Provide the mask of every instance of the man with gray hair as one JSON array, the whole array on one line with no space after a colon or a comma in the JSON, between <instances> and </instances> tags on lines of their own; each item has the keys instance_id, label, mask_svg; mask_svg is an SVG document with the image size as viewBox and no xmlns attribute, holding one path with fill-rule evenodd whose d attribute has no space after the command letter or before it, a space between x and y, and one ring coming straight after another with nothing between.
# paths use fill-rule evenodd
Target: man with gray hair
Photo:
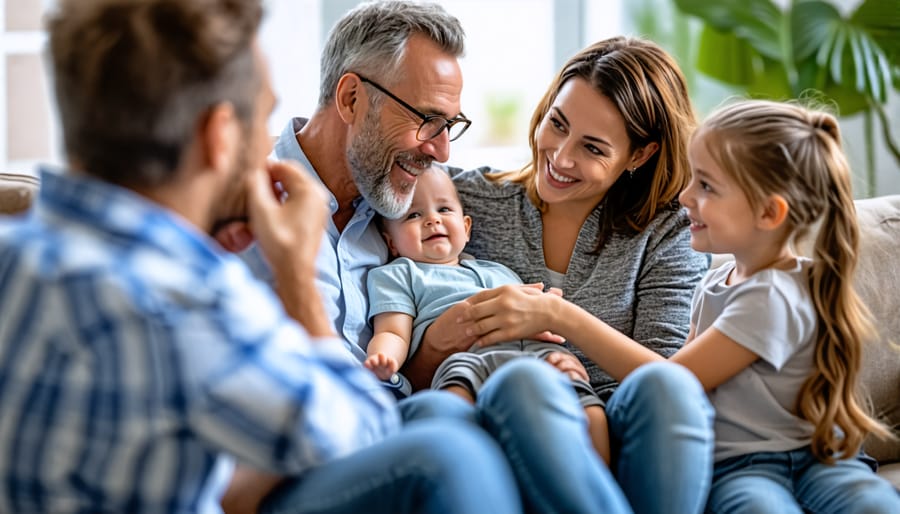
<instances>
[{"instance_id":1,"label":"man with gray hair","mask_svg":"<svg viewBox=\"0 0 900 514\"><path fill-rule=\"evenodd\" d=\"M372 332L367 322L368 307L365 281L367 270L386 261L389 253L374 222L376 213L393 219L407 211L418 176L434 163L448 160L450 142L462 135L471 123L460 111L462 79L458 58L464 53L464 33L459 21L437 4L406 1L380 1L361 4L349 12L332 28L321 59L321 86L318 107L309 119L292 118L275 143L274 157L299 162L327 189L329 216L316 260L316 284L331 322L349 352L362 362ZM370 499L359 511L434 512L434 506L419 503L418 493L378 485L396 475L399 485L417 468L415 450L397 445L394 453L372 451L370 465L338 467L281 483L281 478L240 467L223 502L227 512L244 511L265 496L262 512L299 512L312 503L339 504L337 499L324 492L342 484L348 490L367 491L356 496ZM478 455L500 474L491 483L491 495L517 505L520 498L505 458L497 445L490 453L478 448L452 451L461 464ZM462 400L444 391L428 391L400 403L404 420L458 411ZM215 236L227 248L239 252L252 242L253 235L241 221L222 226ZM259 245L253 245L241 255L255 273L278 290L279 285ZM393 383L401 396L412 392L407 382L399 376ZM468 482L463 496L474 498L482 486ZM443 435L435 431L433 446L444 446ZM473 423L462 423L467 429L486 435ZM377 490L386 491L379 502L370 500ZM459 420L442 419L446 422L459 429ZM448 487L459 479L447 473ZM404 426L404 431L420 425L421 421ZM472 510L489 509L484 504Z\"/></svg>"},{"instance_id":2,"label":"man with gray hair","mask_svg":"<svg viewBox=\"0 0 900 514\"><path fill-rule=\"evenodd\" d=\"M41 196L30 216L0 221L0 513L217 513L237 461L271 473L299 478L287 485L290 494L266 507L291 512L519 512L521 507L509 467L495 442L471 423L429 419L402 426L396 401L345 349L323 307L314 279L319 245L328 214L325 188L307 171L289 162L266 162L272 144L265 124L276 100L257 35L263 8L261 0L61 0L48 18L49 60L68 162L65 172L42 171ZM246 218L279 283L274 292L207 235L237 218Z\"/></svg>"},{"instance_id":3,"label":"man with gray hair","mask_svg":"<svg viewBox=\"0 0 900 514\"><path fill-rule=\"evenodd\" d=\"M372 331L367 322L366 273L371 267L385 263L389 253L373 221L377 213L388 218L397 218L408 208L418 175L434 163L448 160L450 142L461 136L472 123L459 111L462 79L458 58L464 53L464 33L459 21L437 4L402 1L379 1L361 4L346 14L332 29L321 58L321 85L318 106L310 119L294 118L289 121L275 144L275 157L298 161L313 171L330 193L329 204L331 216L317 261L317 284L333 324L349 350L362 362ZM218 238L227 246L237 251L251 243L251 235L236 224L220 232ZM256 246L242 255L257 275L273 284L269 267ZM394 385L403 389L402 396L412 391L402 377L395 377Z\"/></svg>"},{"instance_id":4,"label":"man with gray hair","mask_svg":"<svg viewBox=\"0 0 900 514\"><path fill-rule=\"evenodd\" d=\"M276 157L303 162L329 190L330 218L316 263L318 291L323 295L330 318L349 350L362 362L372 334L366 288L367 271L386 262L389 252L374 221L377 214L395 219L408 209L418 177L426 168L449 158L450 142L463 135L470 123L460 109L462 79L458 58L462 55L464 34L458 21L437 4L393 0L360 4L342 17L331 31L322 56L321 92L317 108L310 119L294 118L288 123L275 145ZM480 424L500 445L516 478L523 501L531 511L546 511L552 506L592 503L591 498L622 497L611 488L613 481L601 464L578 455L568 469L572 476L556 472L553 463L570 459L549 459L545 456L573 455L558 441L586 436L583 411L573 392L571 401L515 402L523 419L533 419L535 426L567 427L572 433L555 433L542 444L523 447L515 435L523 428L510 422L504 406L513 405L511 398L533 398L526 391L545 387L554 377L542 362L539 366L512 367L512 372L501 370L486 381L474 406L446 391L423 390L398 402L406 427L414 427L432 416L448 422L463 420ZM426 330L419 350L401 370L420 387L428 387L437 364L415 360L442 335L439 330ZM244 469L233 484L234 492L245 488L244 499L263 493L278 481L278 477L263 476ZM298 504L309 496L302 479L296 487L289 481L267 498L263 507ZM234 250L249 245L251 235L235 226L220 235ZM272 280L265 262L256 248L244 255L259 276ZM412 387L397 373L388 384L408 395ZM613 507L601 501L594 505L598 510L613 511ZM460 462L474 457L472 453L459 453ZM474 512L491 512L488 506L479 506ZM475 341L458 341L463 349ZM552 485L542 478L552 474ZM591 474L579 473L590 466Z\"/></svg>"}]
</instances>

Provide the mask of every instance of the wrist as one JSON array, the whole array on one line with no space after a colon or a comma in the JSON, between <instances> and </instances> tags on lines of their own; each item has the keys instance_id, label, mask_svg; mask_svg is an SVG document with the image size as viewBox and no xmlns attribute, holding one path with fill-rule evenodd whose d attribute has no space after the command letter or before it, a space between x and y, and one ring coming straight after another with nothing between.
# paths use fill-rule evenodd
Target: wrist
<instances>
[{"instance_id":1,"label":"wrist","mask_svg":"<svg viewBox=\"0 0 900 514\"><path fill-rule=\"evenodd\" d=\"M544 323L547 329L567 339L570 337L571 324L573 318L577 318L577 314L569 311L572 303L560 296L552 295L546 295L548 305L543 311L544 316L547 318Z\"/></svg>"}]
</instances>

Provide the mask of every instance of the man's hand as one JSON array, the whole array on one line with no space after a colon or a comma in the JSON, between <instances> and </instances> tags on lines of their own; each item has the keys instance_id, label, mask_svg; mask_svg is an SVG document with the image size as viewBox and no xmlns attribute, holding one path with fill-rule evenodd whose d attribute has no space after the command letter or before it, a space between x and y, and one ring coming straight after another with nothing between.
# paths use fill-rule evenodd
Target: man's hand
<instances>
[{"instance_id":1,"label":"man's hand","mask_svg":"<svg viewBox=\"0 0 900 514\"><path fill-rule=\"evenodd\" d=\"M265 170L253 170L248 177L248 211L250 219L250 227L271 267L275 281L275 288L288 314L302 324L312 336L333 336L334 331L323 305L315 284L315 262L328 215L327 196L323 187L296 163L280 162L270 162ZM273 188L273 184L278 184L278 188Z\"/></svg>"},{"instance_id":2,"label":"man's hand","mask_svg":"<svg viewBox=\"0 0 900 514\"><path fill-rule=\"evenodd\" d=\"M418 349L407 361L402 368L402 372L409 380L414 390L426 389L430 386L434 373L441 362L451 354L468 350L475 341L475 336L466 336L463 327L457 322L467 308L464 302L453 305L432 322L423 335Z\"/></svg>"},{"instance_id":3,"label":"man's hand","mask_svg":"<svg viewBox=\"0 0 900 514\"><path fill-rule=\"evenodd\" d=\"M300 267L310 270L315 270L315 261L328 215L327 198L324 188L295 162L268 162L267 170L253 170L248 178L248 209L250 228L276 273L284 269L291 270ZM273 183L280 184L283 194L277 194L273 188Z\"/></svg>"},{"instance_id":4,"label":"man's hand","mask_svg":"<svg viewBox=\"0 0 900 514\"><path fill-rule=\"evenodd\" d=\"M246 249L253 243L254 239L253 235L249 227L249 222L244 220L233 220L215 228L212 234L213 238L217 240L220 245L227 250L234 253L238 253Z\"/></svg>"}]
</instances>

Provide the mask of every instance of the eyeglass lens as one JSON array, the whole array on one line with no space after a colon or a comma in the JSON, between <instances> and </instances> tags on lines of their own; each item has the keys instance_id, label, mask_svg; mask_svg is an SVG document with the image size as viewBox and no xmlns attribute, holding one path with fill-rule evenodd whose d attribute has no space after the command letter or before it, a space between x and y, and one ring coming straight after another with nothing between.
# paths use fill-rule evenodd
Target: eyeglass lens
<instances>
[{"instance_id":1,"label":"eyeglass lens","mask_svg":"<svg viewBox=\"0 0 900 514\"><path fill-rule=\"evenodd\" d=\"M429 140L437 136L448 127L447 120L442 117L431 117L424 121L418 130L417 135L417 139L424 141ZM461 136L466 129L468 124L460 121L449 120L449 140L453 141Z\"/></svg>"}]
</instances>

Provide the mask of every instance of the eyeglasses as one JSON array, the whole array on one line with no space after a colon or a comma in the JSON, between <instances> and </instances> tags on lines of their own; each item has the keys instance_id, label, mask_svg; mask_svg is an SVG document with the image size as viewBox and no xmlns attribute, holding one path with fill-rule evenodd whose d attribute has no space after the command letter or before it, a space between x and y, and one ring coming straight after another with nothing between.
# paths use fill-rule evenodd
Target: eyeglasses
<instances>
[{"instance_id":1,"label":"eyeglasses","mask_svg":"<svg viewBox=\"0 0 900 514\"><path fill-rule=\"evenodd\" d=\"M439 115L427 115L422 113L377 83L357 73L360 80L371 85L381 92L386 95L422 120L416 134L417 141L427 141L436 137L445 129L448 131L450 141L454 141L460 137L468 129L472 122L463 115L461 113L450 120Z\"/></svg>"}]
</instances>

